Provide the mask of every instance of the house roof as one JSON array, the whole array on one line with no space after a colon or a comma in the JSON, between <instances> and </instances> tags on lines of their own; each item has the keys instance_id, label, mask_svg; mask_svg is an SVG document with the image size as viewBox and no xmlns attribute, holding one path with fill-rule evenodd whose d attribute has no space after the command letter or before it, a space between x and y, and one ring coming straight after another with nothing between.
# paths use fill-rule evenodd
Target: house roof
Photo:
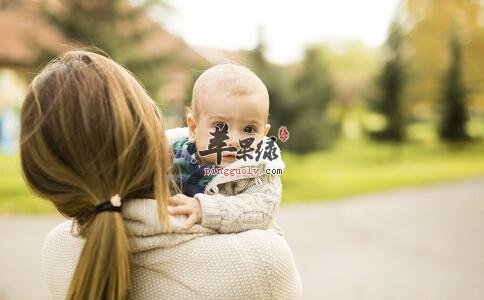
<instances>
[{"instance_id":1,"label":"house roof","mask_svg":"<svg viewBox=\"0 0 484 300\"><path fill-rule=\"evenodd\" d=\"M47 20L42 14L40 9L43 2L48 0L27 1L17 0L6 4L0 4L0 66L18 70L23 69L31 70L37 67L35 64L41 53L40 49L44 49L50 52L59 54L70 49L83 46L80 43L70 40L64 36L62 32ZM205 58L190 47L180 38L168 32L159 24L147 16L142 16L139 21L141 26L155 26L155 30L146 37L140 46L141 50L146 57L169 54L171 60L164 72L168 75L161 89L165 100L179 102L186 94L186 87L191 81L193 68L197 68L209 64Z\"/></svg>"},{"instance_id":2,"label":"house roof","mask_svg":"<svg viewBox=\"0 0 484 300\"><path fill-rule=\"evenodd\" d=\"M65 39L61 32L51 25L37 13L33 6L27 5L11 5L6 8L0 10L0 66L17 67L30 67L40 53L37 49L42 48L49 50L55 53L61 53L74 45Z\"/></svg>"},{"instance_id":3,"label":"house roof","mask_svg":"<svg viewBox=\"0 0 484 300\"><path fill-rule=\"evenodd\" d=\"M12 1L14 3L6 6L2 9L0 6L0 65L10 65L29 66L35 59L39 53L37 49L42 48L50 51L54 53L60 53L74 47L83 46L78 43L68 39L63 35L61 31L47 21L42 15L40 11L40 3L43 1ZM139 20L148 25L154 25L158 27L142 44L141 48L146 56L157 55L176 52L181 61L185 63L206 63L206 60L192 49L181 39L163 29L162 26L156 23L148 17L144 17Z\"/></svg>"}]
</instances>

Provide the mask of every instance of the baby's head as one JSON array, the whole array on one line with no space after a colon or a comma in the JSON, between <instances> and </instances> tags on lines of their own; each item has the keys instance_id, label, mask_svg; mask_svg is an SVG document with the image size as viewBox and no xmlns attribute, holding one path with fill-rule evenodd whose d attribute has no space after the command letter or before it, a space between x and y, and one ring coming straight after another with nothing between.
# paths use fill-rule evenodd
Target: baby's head
<instances>
[{"instance_id":1,"label":"baby's head","mask_svg":"<svg viewBox=\"0 0 484 300\"><path fill-rule=\"evenodd\" d=\"M191 142L195 143L198 151L208 149L209 139L213 137L209 133L214 132L216 127L227 123L229 130L229 138L225 142L230 146L240 148L239 141L250 137L256 138L252 145L254 149L258 142L266 135L270 128L268 123L269 103L269 97L267 89L261 80L251 71L243 66L232 64L221 64L212 67L202 73L195 83L192 96L191 111L186 118L189 129L189 138ZM228 152L224 152L221 168L232 162L236 159ZM215 153L201 157L202 161L215 164L216 158Z\"/></svg>"}]
</instances>

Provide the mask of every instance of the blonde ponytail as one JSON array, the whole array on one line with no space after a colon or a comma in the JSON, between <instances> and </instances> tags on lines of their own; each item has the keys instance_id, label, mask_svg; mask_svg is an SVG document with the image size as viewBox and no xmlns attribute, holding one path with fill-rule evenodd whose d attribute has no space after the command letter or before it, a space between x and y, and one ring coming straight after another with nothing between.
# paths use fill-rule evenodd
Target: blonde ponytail
<instances>
[{"instance_id":1,"label":"blonde ponytail","mask_svg":"<svg viewBox=\"0 0 484 300\"><path fill-rule=\"evenodd\" d=\"M34 193L52 202L61 214L73 219L79 226L79 233L86 241L70 285L67 298L79 300L124 299L128 298L131 285L131 280L128 237L121 213L113 211L96 213L96 207L116 194L120 194L124 201L140 198L155 198L158 203L160 221L167 223L167 199L171 186L169 176L171 161L170 151L164 134L164 126L158 107L129 72L108 58L88 51L71 51L50 63L33 81L29 87L21 112L21 163L25 180Z\"/></svg>"},{"instance_id":2,"label":"blonde ponytail","mask_svg":"<svg viewBox=\"0 0 484 300\"><path fill-rule=\"evenodd\" d=\"M127 299L131 285L129 255L127 234L121 214L117 212L105 212L99 214L94 217L90 225L85 244L79 260L81 262L77 266L68 292L67 299L71 300L84 299L104 299L108 300Z\"/></svg>"}]
</instances>

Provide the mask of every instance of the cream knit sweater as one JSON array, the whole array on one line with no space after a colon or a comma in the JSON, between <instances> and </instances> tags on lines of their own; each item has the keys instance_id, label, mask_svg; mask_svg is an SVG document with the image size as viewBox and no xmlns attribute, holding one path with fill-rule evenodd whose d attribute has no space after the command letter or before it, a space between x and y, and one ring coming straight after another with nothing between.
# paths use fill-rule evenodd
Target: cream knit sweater
<instances>
[{"instance_id":1,"label":"cream knit sweater","mask_svg":"<svg viewBox=\"0 0 484 300\"><path fill-rule=\"evenodd\" d=\"M175 232L169 233L159 224L156 212L156 202L151 199L141 199L131 200L123 203L123 215L127 227L132 253L132 270L133 288L130 299L297 299L301 297L301 280L295 265L292 253L283 237L283 233L273 219L279 205L281 189L280 179L276 176L263 176L259 178L260 184L253 184L254 178L232 178L217 176L206 189L207 196L199 195L204 211L201 225L195 225L189 231L181 229L186 216L169 216ZM58 225L48 235L43 244L42 257L43 267L48 286L54 300L65 298L69 284L83 246L84 241L76 235L71 220ZM166 131L169 139L175 139L188 135L187 128L179 128ZM262 167L285 168L281 159L270 163L265 161ZM245 194L239 194L235 199L235 192L227 187L246 190ZM236 181L237 185L230 185L228 181ZM217 197L216 192L222 193Z\"/></svg>"},{"instance_id":2,"label":"cream knit sweater","mask_svg":"<svg viewBox=\"0 0 484 300\"><path fill-rule=\"evenodd\" d=\"M231 234L217 234L215 230L196 225L184 233L181 227L186 217L182 216L170 217L175 231L169 235L157 220L155 199L137 199L128 201L123 204L123 214L129 234L130 245L132 252L132 271L133 287L130 299L284 299L299 299L301 295L301 282L291 251L283 237L271 228L266 230L257 229ZM58 225L49 233L44 242L42 252L43 271L50 291L54 300L65 298L71 278L76 266L84 241L76 236L71 220Z\"/></svg>"}]
</instances>

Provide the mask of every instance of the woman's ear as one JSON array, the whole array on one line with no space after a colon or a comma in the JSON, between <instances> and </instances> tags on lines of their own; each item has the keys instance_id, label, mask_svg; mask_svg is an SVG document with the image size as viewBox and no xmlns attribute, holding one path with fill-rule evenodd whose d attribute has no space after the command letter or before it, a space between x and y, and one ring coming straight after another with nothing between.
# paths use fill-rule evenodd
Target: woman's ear
<instances>
[{"instance_id":1,"label":"woman's ear","mask_svg":"<svg viewBox=\"0 0 484 300\"><path fill-rule=\"evenodd\" d=\"M270 124L266 124L265 127L265 132L264 134L266 137L271 127L271 125Z\"/></svg>"},{"instance_id":2,"label":"woman's ear","mask_svg":"<svg viewBox=\"0 0 484 300\"><path fill-rule=\"evenodd\" d=\"M191 113L187 115L187 123L189 131L189 140L191 143L195 143L195 138L197 127L197 123L193 115Z\"/></svg>"}]
</instances>

